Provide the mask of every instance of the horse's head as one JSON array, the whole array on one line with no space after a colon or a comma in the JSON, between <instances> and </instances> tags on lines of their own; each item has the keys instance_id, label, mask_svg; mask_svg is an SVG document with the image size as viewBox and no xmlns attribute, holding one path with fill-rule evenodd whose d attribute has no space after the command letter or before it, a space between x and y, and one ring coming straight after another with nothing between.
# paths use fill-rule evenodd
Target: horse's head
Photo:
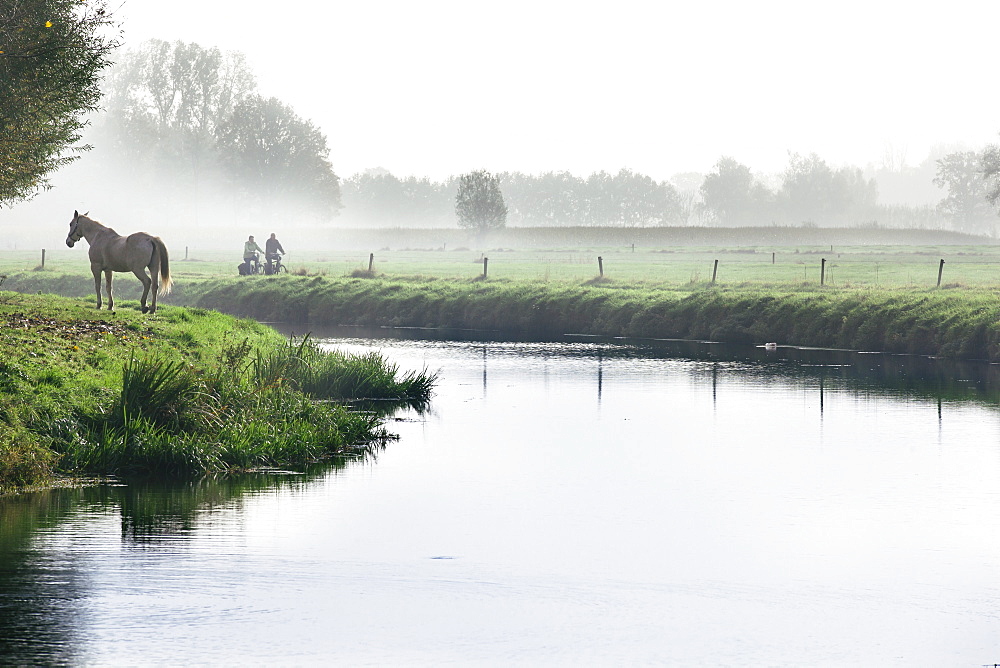
<instances>
[{"instance_id":1,"label":"horse's head","mask_svg":"<svg viewBox=\"0 0 1000 668\"><path fill-rule=\"evenodd\" d=\"M72 248L77 241L83 236L83 231L80 224L82 218L85 218L86 214L81 215L75 209L73 219L71 220L69 233L66 239L66 243L68 247Z\"/></svg>"}]
</instances>

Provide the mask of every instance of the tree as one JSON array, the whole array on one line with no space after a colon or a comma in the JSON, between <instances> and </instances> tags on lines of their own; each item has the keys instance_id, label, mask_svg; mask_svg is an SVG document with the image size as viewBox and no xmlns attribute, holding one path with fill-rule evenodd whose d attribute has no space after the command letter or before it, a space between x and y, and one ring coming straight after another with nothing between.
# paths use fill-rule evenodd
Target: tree
<instances>
[{"instance_id":1,"label":"tree","mask_svg":"<svg viewBox=\"0 0 1000 668\"><path fill-rule=\"evenodd\" d=\"M313 125L275 98L263 98L256 94L256 81L242 54L178 41L149 40L136 49L124 53L110 73L105 86L107 113L95 124L98 172L115 174L117 190L132 195L139 205L160 209L168 206L181 220L219 220L245 213L248 204L266 215L280 212L283 218L301 214L329 220L340 208L339 180L330 163L326 137Z\"/></svg>"},{"instance_id":2,"label":"tree","mask_svg":"<svg viewBox=\"0 0 1000 668\"><path fill-rule=\"evenodd\" d=\"M937 172L933 182L940 188L947 188L948 193L938 205L938 209L951 220L956 229L967 232L992 231L996 216L989 205L990 199L989 182L984 179L984 164L988 150L985 155L972 151L959 151L947 155L937 161Z\"/></svg>"},{"instance_id":3,"label":"tree","mask_svg":"<svg viewBox=\"0 0 1000 668\"><path fill-rule=\"evenodd\" d=\"M846 167L834 170L815 153L806 158L794 153L789 155L789 166L785 171L780 194L780 204L785 214L792 223L808 222L823 225L856 223L867 214L873 213L877 198L877 186L874 179L865 179L860 169Z\"/></svg>"},{"instance_id":4,"label":"tree","mask_svg":"<svg viewBox=\"0 0 1000 668\"><path fill-rule=\"evenodd\" d=\"M981 158L982 177L986 184L986 194L989 202L995 206L1000 202L1000 146L994 144L988 146L984 151Z\"/></svg>"},{"instance_id":5,"label":"tree","mask_svg":"<svg viewBox=\"0 0 1000 668\"><path fill-rule=\"evenodd\" d=\"M192 43L149 40L135 50L125 52L110 72L105 88L108 112L104 123L111 128L107 138L119 154L129 155L130 162L151 160L168 163L172 169L185 166L202 157L200 153L211 148L218 129L231 118L236 106L255 94L256 83L242 53L208 49Z\"/></svg>"},{"instance_id":6,"label":"tree","mask_svg":"<svg viewBox=\"0 0 1000 668\"><path fill-rule=\"evenodd\" d=\"M586 182L587 188L586 192L588 204L587 219L590 224L630 227L676 223L682 221L682 209L676 189L668 182L656 182L651 177L635 173L628 169L621 169L617 174L611 175L603 171L591 175Z\"/></svg>"},{"instance_id":7,"label":"tree","mask_svg":"<svg viewBox=\"0 0 1000 668\"><path fill-rule=\"evenodd\" d=\"M518 225L540 225L547 226L580 224L582 217L585 184L582 180L568 172L545 172L537 176L530 176L518 172L499 174L509 213Z\"/></svg>"},{"instance_id":8,"label":"tree","mask_svg":"<svg viewBox=\"0 0 1000 668\"><path fill-rule=\"evenodd\" d=\"M706 176L701 188L701 193L705 209L719 222L726 225L735 225L759 223L768 210L772 196L771 192L752 175L750 168L729 157L722 157L716 164L714 170Z\"/></svg>"},{"instance_id":9,"label":"tree","mask_svg":"<svg viewBox=\"0 0 1000 668\"><path fill-rule=\"evenodd\" d=\"M111 52L119 46L118 38L106 34L107 29L115 27L104 0L26 0L18 2L5 2L0 8L0 198L0 204L29 199L41 189L49 187L47 175L80 156L68 154L72 149L87 150L87 146L75 146L87 122L83 115L97 109L100 98L99 73L108 65Z\"/></svg>"},{"instance_id":10,"label":"tree","mask_svg":"<svg viewBox=\"0 0 1000 668\"><path fill-rule=\"evenodd\" d=\"M275 98L252 96L236 106L229 121L218 129L218 147L221 160L236 177L246 196L256 199L265 208L296 206L321 218L330 218L340 207L339 181L328 159L329 151L325 135L309 121L302 119L292 109Z\"/></svg>"},{"instance_id":11,"label":"tree","mask_svg":"<svg viewBox=\"0 0 1000 668\"><path fill-rule=\"evenodd\" d=\"M684 172L675 174L670 178L670 182L674 187L677 193L678 211L678 223L682 225L690 224L696 217L699 210L703 208L703 203L700 189L706 175L696 172Z\"/></svg>"},{"instance_id":12,"label":"tree","mask_svg":"<svg viewBox=\"0 0 1000 668\"><path fill-rule=\"evenodd\" d=\"M429 179L410 176L405 179L399 179L386 170L379 168L356 174L342 183L342 195L345 214L352 222L402 226L423 225L436 225L452 220L454 196L448 184L432 183Z\"/></svg>"},{"instance_id":13,"label":"tree","mask_svg":"<svg viewBox=\"0 0 1000 668\"><path fill-rule=\"evenodd\" d=\"M489 230L505 228L507 208L499 186L499 179L487 171L482 170L460 175L456 200L456 213L460 227L477 231L478 236L482 238Z\"/></svg>"},{"instance_id":14,"label":"tree","mask_svg":"<svg viewBox=\"0 0 1000 668\"><path fill-rule=\"evenodd\" d=\"M668 182L657 182L647 176L622 168L616 175L603 171L592 174L585 181L567 172L550 172L531 177L520 173L504 173L499 176L511 214L519 224L540 225L608 225L629 227L678 223L686 221L683 204L674 186Z\"/></svg>"}]
</instances>

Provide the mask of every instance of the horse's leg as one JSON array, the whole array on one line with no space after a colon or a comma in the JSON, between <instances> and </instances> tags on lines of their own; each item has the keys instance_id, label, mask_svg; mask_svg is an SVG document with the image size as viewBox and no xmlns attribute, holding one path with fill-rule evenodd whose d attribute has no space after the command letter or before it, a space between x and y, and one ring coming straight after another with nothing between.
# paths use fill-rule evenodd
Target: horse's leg
<instances>
[{"instance_id":1,"label":"horse's leg","mask_svg":"<svg viewBox=\"0 0 1000 668\"><path fill-rule=\"evenodd\" d=\"M114 310L114 302L112 288L113 270L105 270L106 284L107 298L108 308L109 312Z\"/></svg>"},{"instance_id":2,"label":"horse's leg","mask_svg":"<svg viewBox=\"0 0 1000 668\"><path fill-rule=\"evenodd\" d=\"M141 267L133 270L133 272L143 285L143 291L141 299L141 309L143 313L151 312L155 312L155 289L153 293L153 305L152 309L148 308L146 304L150 289L155 279L150 279L146 272L145 268Z\"/></svg>"},{"instance_id":3,"label":"horse's leg","mask_svg":"<svg viewBox=\"0 0 1000 668\"><path fill-rule=\"evenodd\" d=\"M92 272L94 277L97 302L97 309L100 310L102 306L102 300L101 271L99 267L92 267Z\"/></svg>"},{"instance_id":4,"label":"horse's leg","mask_svg":"<svg viewBox=\"0 0 1000 668\"><path fill-rule=\"evenodd\" d=\"M155 313L157 309L157 298L159 286L159 259L158 255L154 254L155 265L150 265L151 280L151 300L150 313Z\"/></svg>"}]
</instances>

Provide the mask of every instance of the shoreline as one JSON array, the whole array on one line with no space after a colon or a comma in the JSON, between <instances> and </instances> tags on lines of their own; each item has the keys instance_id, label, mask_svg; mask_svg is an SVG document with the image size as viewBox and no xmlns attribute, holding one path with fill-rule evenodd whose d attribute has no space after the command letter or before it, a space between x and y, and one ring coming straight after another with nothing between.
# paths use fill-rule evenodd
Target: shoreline
<instances>
[{"instance_id":1,"label":"shoreline","mask_svg":"<svg viewBox=\"0 0 1000 668\"><path fill-rule=\"evenodd\" d=\"M748 344L775 342L786 345L922 355L965 360L1000 361L1000 289L947 286L939 288L896 287L892 288L742 285L675 285L604 280L555 282L518 279L459 279L375 276L371 278L285 275L256 281L235 277L186 280L164 303L206 309L263 322L347 326L424 328L494 332L525 337L569 334L712 341ZM69 288L64 277L22 273L9 276L8 287L27 293L42 291L81 297L88 287L78 281Z\"/></svg>"},{"instance_id":2,"label":"shoreline","mask_svg":"<svg viewBox=\"0 0 1000 668\"><path fill-rule=\"evenodd\" d=\"M791 289L760 287L712 287L683 291L661 287L607 282L584 284L551 284L529 281L462 281L377 278L373 279L286 277L261 285L229 280L207 281L191 287L187 300L198 307L214 309L264 321L355 326L424 328L493 332L523 337L569 335L717 341L722 343L763 344L770 342L803 347L856 350L1000 362L1000 302L995 291L958 289Z\"/></svg>"},{"instance_id":3,"label":"shoreline","mask_svg":"<svg viewBox=\"0 0 1000 668\"><path fill-rule=\"evenodd\" d=\"M273 468L287 469L377 450L395 438L385 429L389 405L424 405L428 400L436 378L426 372L401 372L382 356L357 356L322 350L305 338L295 341L264 325L211 310L162 305L155 315L144 315L130 302L119 302L116 312L97 311L90 300L0 291L0 340L6 353L0 363L0 494L63 486L74 487L83 481L109 478L181 478ZM347 404L359 398L390 400L383 411L354 412Z\"/></svg>"}]
</instances>

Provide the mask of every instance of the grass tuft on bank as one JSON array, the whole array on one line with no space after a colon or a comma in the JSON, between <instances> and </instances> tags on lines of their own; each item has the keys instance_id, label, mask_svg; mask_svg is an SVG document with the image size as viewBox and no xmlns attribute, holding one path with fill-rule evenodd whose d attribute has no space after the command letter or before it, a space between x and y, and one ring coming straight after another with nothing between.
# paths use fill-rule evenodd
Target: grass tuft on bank
<instances>
[{"instance_id":1,"label":"grass tuft on bank","mask_svg":"<svg viewBox=\"0 0 1000 668\"><path fill-rule=\"evenodd\" d=\"M91 474L183 476L280 466L287 467L377 448L391 438L379 413L350 410L346 404L357 399L388 399L419 406L427 403L436 377L426 371L403 373L379 355L356 356L322 350L308 338L292 342L266 326L206 309L164 306L156 316L145 316L125 301L116 313L96 312L89 300L0 292L0 344L6 353L0 363L0 493L42 484L57 474Z\"/></svg>"}]
</instances>

